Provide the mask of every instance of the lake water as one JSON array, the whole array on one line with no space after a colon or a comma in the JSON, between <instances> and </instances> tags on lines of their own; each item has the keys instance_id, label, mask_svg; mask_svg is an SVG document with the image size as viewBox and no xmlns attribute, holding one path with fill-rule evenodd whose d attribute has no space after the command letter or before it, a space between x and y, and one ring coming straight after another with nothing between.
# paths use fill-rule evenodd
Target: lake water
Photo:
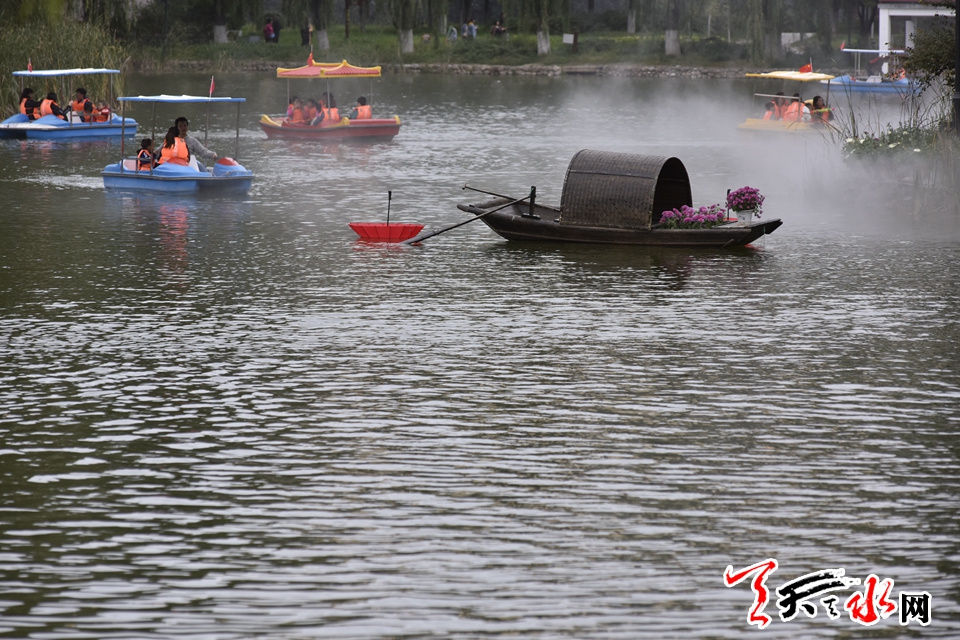
<instances>
[{"instance_id":1,"label":"lake water","mask_svg":"<svg viewBox=\"0 0 960 640\"><path fill-rule=\"evenodd\" d=\"M754 598L747 581L727 589L721 574L772 558L780 562L768 588L819 570L843 568L849 577L893 579L892 601L903 591L931 594L932 623L899 626L899 611L867 631L842 609L855 587L837 592L841 617L831 620L816 596L817 615L782 622L772 601L764 638L960 636L960 224L908 209L837 159L836 146L820 139L773 141L741 137L734 127L750 109L751 84L724 81L388 76L372 85L375 115L400 115L405 127L391 144L322 146L267 140L256 124L259 114L283 111L287 86L269 74L220 75L216 93L243 96L239 160L258 176L248 197L202 198L103 193L99 170L119 155L119 144L0 141L0 638L137 638L739 638L754 632L746 617ZM518 195L536 184L540 201L558 203L566 164L582 148L678 156L688 166L696 205L722 201L727 189L755 185L767 196L764 215L785 225L750 249L726 251L507 243L477 222L411 247L363 245L346 224L384 218L392 190L391 219L437 227L464 220L455 203L482 200L462 184ZM129 93L205 93L208 75L128 77ZM212 111L208 147L233 156L235 109ZM161 129L183 112L202 137L204 110L157 108ZM369 82L332 86L342 105L370 92ZM131 114L150 128L150 110ZM293 87L304 96L326 88Z\"/></svg>"}]
</instances>

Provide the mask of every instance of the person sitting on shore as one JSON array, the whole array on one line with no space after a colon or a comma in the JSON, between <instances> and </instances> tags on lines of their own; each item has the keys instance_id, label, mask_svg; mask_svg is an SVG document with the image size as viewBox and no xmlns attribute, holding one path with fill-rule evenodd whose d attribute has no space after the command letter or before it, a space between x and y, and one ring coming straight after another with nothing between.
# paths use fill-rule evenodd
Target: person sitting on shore
<instances>
[{"instance_id":1,"label":"person sitting on shore","mask_svg":"<svg viewBox=\"0 0 960 640\"><path fill-rule=\"evenodd\" d=\"M813 98L811 113L811 122L815 124L825 124L833 119L832 109L827 106L824 100L821 96L818 95Z\"/></svg>"},{"instance_id":2,"label":"person sitting on shore","mask_svg":"<svg viewBox=\"0 0 960 640\"><path fill-rule=\"evenodd\" d=\"M40 111L40 116L43 117L49 115L53 115L65 121L66 116L57 103L57 96L55 92L49 92L46 98L41 102Z\"/></svg>"},{"instance_id":3,"label":"person sitting on shore","mask_svg":"<svg viewBox=\"0 0 960 640\"><path fill-rule=\"evenodd\" d=\"M152 138L145 138L141 140L141 148L137 156L137 165L139 170L149 170L153 168L155 160L154 151L154 144Z\"/></svg>"},{"instance_id":4,"label":"person sitting on shore","mask_svg":"<svg viewBox=\"0 0 960 640\"><path fill-rule=\"evenodd\" d=\"M304 110L304 123L310 126L316 126L320 125L324 118L323 112L319 110L318 103L315 99L311 98L307 100Z\"/></svg>"},{"instance_id":5,"label":"person sitting on shore","mask_svg":"<svg viewBox=\"0 0 960 640\"><path fill-rule=\"evenodd\" d=\"M75 99L70 103L71 111L82 114L86 104L93 104L88 98L86 89L82 87L76 89L75 94Z\"/></svg>"},{"instance_id":6,"label":"person sitting on shore","mask_svg":"<svg viewBox=\"0 0 960 640\"><path fill-rule=\"evenodd\" d=\"M357 100L357 104L350 112L347 117L351 120L357 119L355 120L372 119L372 110L371 106L367 104L367 100L364 96L360 96Z\"/></svg>"},{"instance_id":7,"label":"person sitting on shore","mask_svg":"<svg viewBox=\"0 0 960 640\"><path fill-rule=\"evenodd\" d=\"M179 136L188 150L191 156L203 158L209 160L218 160L218 155L214 152L205 148L197 139L187 134L189 125L188 120L184 117L178 117L175 121L175 126L178 130Z\"/></svg>"},{"instance_id":8,"label":"person sitting on shore","mask_svg":"<svg viewBox=\"0 0 960 640\"><path fill-rule=\"evenodd\" d=\"M491 29L491 36L498 37L504 34L506 31L501 24L500 21L496 21L494 25Z\"/></svg>"},{"instance_id":9,"label":"person sitting on shore","mask_svg":"<svg viewBox=\"0 0 960 640\"><path fill-rule=\"evenodd\" d=\"M20 106L19 110L21 114L27 116L29 120L36 120L39 116L41 104L42 103L35 100L35 93L33 89L29 88L25 88L21 94L20 99Z\"/></svg>"},{"instance_id":10,"label":"person sitting on shore","mask_svg":"<svg viewBox=\"0 0 960 640\"><path fill-rule=\"evenodd\" d=\"M179 129L175 126L169 129L165 136L160 155L157 165L168 164L184 166L189 166L190 154L189 149L179 136Z\"/></svg>"}]
</instances>

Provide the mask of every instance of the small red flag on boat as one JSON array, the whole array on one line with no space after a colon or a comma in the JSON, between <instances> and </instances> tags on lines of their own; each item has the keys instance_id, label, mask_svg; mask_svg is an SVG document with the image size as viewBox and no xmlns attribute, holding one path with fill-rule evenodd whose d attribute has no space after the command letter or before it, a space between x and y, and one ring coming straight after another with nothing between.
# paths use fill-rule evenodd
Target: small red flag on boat
<instances>
[{"instance_id":1,"label":"small red flag on boat","mask_svg":"<svg viewBox=\"0 0 960 640\"><path fill-rule=\"evenodd\" d=\"M212 97L213 91L214 93L215 87L214 76L211 76L211 81L209 91L209 96L207 97Z\"/></svg>"},{"instance_id":2,"label":"small red flag on boat","mask_svg":"<svg viewBox=\"0 0 960 640\"><path fill-rule=\"evenodd\" d=\"M32 72L33 70L32 62L30 58L28 58L28 62L27 69L28 71Z\"/></svg>"},{"instance_id":3,"label":"small red flag on boat","mask_svg":"<svg viewBox=\"0 0 960 640\"><path fill-rule=\"evenodd\" d=\"M809 64L804 65L799 69L799 73L811 73L812 71L812 64L807 63Z\"/></svg>"},{"instance_id":4,"label":"small red flag on boat","mask_svg":"<svg viewBox=\"0 0 960 640\"><path fill-rule=\"evenodd\" d=\"M845 41L843 41L840 46L840 50L842 51L845 50Z\"/></svg>"}]
</instances>

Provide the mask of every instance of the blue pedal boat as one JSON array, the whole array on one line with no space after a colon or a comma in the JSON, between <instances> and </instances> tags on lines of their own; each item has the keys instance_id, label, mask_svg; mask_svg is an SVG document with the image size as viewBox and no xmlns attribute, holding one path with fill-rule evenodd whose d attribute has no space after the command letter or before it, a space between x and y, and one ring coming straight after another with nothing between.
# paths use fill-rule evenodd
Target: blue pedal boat
<instances>
[{"instance_id":1,"label":"blue pedal boat","mask_svg":"<svg viewBox=\"0 0 960 640\"><path fill-rule=\"evenodd\" d=\"M116 138L136 135L137 122L129 118L125 120L113 113L107 122L82 122L79 114L67 110L68 120L63 120L51 114L32 121L25 115L18 113L0 122L0 138L34 139L43 140ZM24 78L59 79L61 84L60 99L66 99L63 83L64 78L73 76L96 75L106 75L110 77L110 97L113 92L113 75L119 74L120 70L100 68L77 68L73 69L15 71L13 75L20 79L20 89L22 93Z\"/></svg>"},{"instance_id":2,"label":"blue pedal boat","mask_svg":"<svg viewBox=\"0 0 960 640\"><path fill-rule=\"evenodd\" d=\"M147 169L140 169L136 157L125 157L125 148L121 144L121 161L106 166L102 171L104 188L137 192L190 193L213 191L219 192L246 193L252 185L253 173L238 163L234 158L222 157L209 169L198 163L198 168L167 163ZM239 155L239 138L240 104L245 102L245 98L157 95L159 96L118 97L122 110L127 102L137 102L154 103L153 128L155 132L156 104L204 103L208 105L215 103L237 103L236 156Z\"/></svg>"}]
</instances>

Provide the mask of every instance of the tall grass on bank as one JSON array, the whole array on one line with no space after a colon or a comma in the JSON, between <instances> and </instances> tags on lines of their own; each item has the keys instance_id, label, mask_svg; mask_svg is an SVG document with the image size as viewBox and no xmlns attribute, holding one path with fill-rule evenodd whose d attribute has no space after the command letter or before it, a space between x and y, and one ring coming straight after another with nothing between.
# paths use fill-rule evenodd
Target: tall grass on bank
<instances>
[{"instance_id":1,"label":"tall grass on bank","mask_svg":"<svg viewBox=\"0 0 960 640\"><path fill-rule=\"evenodd\" d=\"M922 98L906 96L902 104L900 121L897 125L883 124L877 116L852 110L838 122L839 136L844 160L859 172L861 180L870 185L871 190L919 218L941 216L960 219L960 139L955 131L947 127L951 105L949 92L941 87Z\"/></svg>"},{"instance_id":2,"label":"tall grass on bank","mask_svg":"<svg viewBox=\"0 0 960 640\"><path fill-rule=\"evenodd\" d=\"M0 113L7 118L19 109L20 79L13 76L13 71L27 70L28 58L35 70L80 68L87 67L120 69L128 57L125 47L100 26L66 20L49 23L6 24L0 32ZM61 106L65 106L78 86L85 86L92 101L108 100L110 79L102 74L67 78L23 78L24 85L34 89L39 100L52 90L58 93ZM123 83L121 75L113 75L113 98L122 94Z\"/></svg>"}]
</instances>

